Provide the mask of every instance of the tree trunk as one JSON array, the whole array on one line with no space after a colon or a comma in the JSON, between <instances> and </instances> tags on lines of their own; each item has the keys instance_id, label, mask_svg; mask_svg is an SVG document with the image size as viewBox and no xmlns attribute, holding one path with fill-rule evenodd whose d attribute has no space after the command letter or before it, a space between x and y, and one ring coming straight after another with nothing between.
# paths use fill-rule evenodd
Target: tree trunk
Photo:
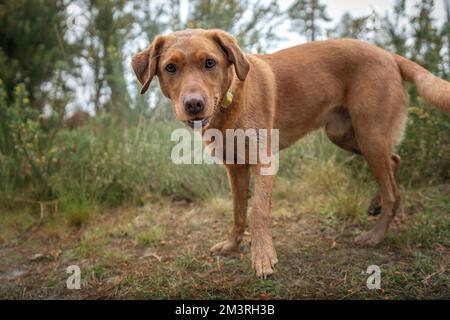
<instances>
[{"instance_id":1,"label":"tree trunk","mask_svg":"<svg viewBox=\"0 0 450 320\"><path fill-rule=\"evenodd\" d=\"M450 65L450 24L450 0L444 0L444 4L446 12L447 21L446 22L446 28L447 32L446 36L447 40L447 47L448 63L450 68ZM450 74L450 69L449 72Z\"/></svg>"},{"instance_id":2,"label":"tree trunk","mask_svg":"<svg viewBox=\"0 0 450 320\"><path fill-rule=\"evenodd\" d=\"M447 22L448 23L450 23L450 0L444 0L444 4L446 12Z\"/></svg>"},{"instance_id":3,"label":"tree trunk","mask_svg":"<svg viewBox=\"0 0 450 320\"><path fill-rule=\"evenodd\" d=\"M311 40L314 41L315 41L316 37L316 27L315 23L316 9L316 0L311 0Z\"/></svg>"}]
</instances>

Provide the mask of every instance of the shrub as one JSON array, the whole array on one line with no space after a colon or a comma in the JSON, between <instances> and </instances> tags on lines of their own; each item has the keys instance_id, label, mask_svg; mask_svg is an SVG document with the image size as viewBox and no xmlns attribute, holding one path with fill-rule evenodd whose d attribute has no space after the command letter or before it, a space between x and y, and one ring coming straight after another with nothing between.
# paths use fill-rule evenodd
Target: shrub
<instances>
[{"instance_id":1,"label":"shrub","mask_svg":"<svg viewBox=\"0 0 450 320\"><path fill-rule=\"evenodd\" d=\"M450 177L450 118L447 114L437 111L433 108L426 105L419 96L417 99L417 106L413 106L409 108L408 123L404 140L400 146L399 151L402 161L399 173L399 180L403 183L410 185L441 183L449 181Z\"/></svg>"},{"instance_id":2,"label":"shrub","mask_svg":"<svg viewBox=\"0 0 450 320\"><path fill-rule=\"evenodd\" d=\"M31 202L57 199L63 211L67 211L76 224L87 219L89 210L97 206L117 206L127 203L139 204L163 196L167 196L177 200L195 201L230 194L225 171L220 165L175 165L170 158L172 148L176 143L170 141L171 132L183 124L173 121L156 121L152 118L142 116L125 125L111 114L103 113L89 120L87 126L73 130L62 127L62 114L55 113L42 124L42 115L30 106L25 90L22 85L17 86L13 104L6 103L5 94L0 82L0 206L10 208ZM282 181L280 197L290 188L303 190L305 203L309 194L328 193L335 202L324 206L353 215L359 210L358 204L352 205L355 195L361 190L360 179L364 183L369 180L370 173L362 158L341 150L330 142L322 132L312 134L281 154L279 177ZM399 152L403 159L399 177L400 183L413 184L445 182L449 179L450 150L449 117L428 108L419 99L420 108L410 107L409 126ZM312 180L306 185L301 181Z\"/></svg>"}]
</instances>

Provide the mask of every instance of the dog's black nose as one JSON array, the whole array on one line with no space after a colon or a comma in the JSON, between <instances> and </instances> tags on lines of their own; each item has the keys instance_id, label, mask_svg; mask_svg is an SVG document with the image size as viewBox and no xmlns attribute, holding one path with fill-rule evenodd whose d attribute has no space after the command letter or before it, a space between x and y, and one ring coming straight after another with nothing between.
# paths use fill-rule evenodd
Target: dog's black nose
<instances>
[{"instance_id":1,"label":"dog's black nose","mask_svg":"<svg viewBox=\"0 0 450 320\"><path fill-rule=\"evenodd\" d=\"M184 106L185 110L188 114L195 115L203 111L205 106L205 101L204 97L200 94L196 93L191 93L193 94L187 94L183 99Z\"/></svg>"}]
</instances>

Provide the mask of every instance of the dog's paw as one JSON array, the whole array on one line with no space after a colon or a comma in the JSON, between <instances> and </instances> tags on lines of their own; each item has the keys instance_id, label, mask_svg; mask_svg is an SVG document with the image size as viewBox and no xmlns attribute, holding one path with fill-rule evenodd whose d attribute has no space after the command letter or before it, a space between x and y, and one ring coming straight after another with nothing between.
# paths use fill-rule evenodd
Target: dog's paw
<instances>
[{"instance_id":1,"label":"dog's paw","mask_svg":"<svg viewBox=\"0 0 450 320\"><path fill-rule=\"evenodd\" d=\"M376 195L371 201L371 202L367 210L367 213L372 216L376 216L380 214L381 214L382 211L381 200L379 195Z\"/></svg>"},{"instance_id":2,"label":"dog's paw","mask_svg":"<svg viewBox=\"0 0 450 320\"><path fill-rule=\"evenodd\" d=\"M239 246L239 243L228 239L228 240L223 241L218 243L212 247L210 249L211 254L216 255L227 255L233 252L238 250Z\"/></svg>"},{"instance_id":3,"label":"dog's paw","mask_svg":"<svg viewBox=\"0 0 450 320\"><path fill-rule=\"evenodd\" d=\"M277 255L275 249L271 240L252 240L252 246L251 250L252 254L252 266L256 274L256 276L264 279L273 274L274 272L274 267L278 262Z\"/></svg>"},{"instance_id":4,"label":"dog's paw","mask_svg":"<svg viewBox=\"0 0 450 320\"><path fill-rule=\"evenodd\" d=\"M372 216L376 216L380 214L381 214L382 210L382 206L380 205L370 205L367 211L368 215Z\"/></svg>"}]
</instances>

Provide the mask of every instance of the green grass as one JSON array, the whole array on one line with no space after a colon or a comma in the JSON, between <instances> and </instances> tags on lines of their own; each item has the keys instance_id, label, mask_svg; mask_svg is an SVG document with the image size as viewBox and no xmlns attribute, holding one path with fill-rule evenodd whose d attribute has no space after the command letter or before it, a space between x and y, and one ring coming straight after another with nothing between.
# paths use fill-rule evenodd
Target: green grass
<instances>
[{"instance_id":1,"label":"green grass","mask_svg":"<svg viewBox=\"0 0 450 320\"><path fill-rule=\"evenodd\" d=\"M62 215L48 218L29 235L12 221L2 227L8 235L0 247L2 254L0 270L4 275L18 267L35 270L14 281L0 278L0 295L4 298L19 298L25 290L27 298L49 297L76 298L211 299L300 299L304 298L325 299L394 299L409 298L418 299L449 298L449 268L450 227L448 189L446 184L404 191L404 203L384 242L374 248L357 247L352 240L362 229L368 229L374 220L358 209L364 209L374 191L373 184L359 174L353 174L343 167L346 176L335 167L341 165L337 156L331 166L328 159L318 161L323 163L300 164L297 177L280 176L274 192L273 213L273 234L280 262L273 277L265 281L255 278L250 266L249 236L245 235L241 251L228 257L211 257L208 252L210 246L226 237L232 218L230 196L218 196L190 203L162 197L148 202L142 206L131 206L95 211L81 226L71 223L71 216ZM72 264L80 265L82 272L82 290L72 291L65 289L65 268ZM369 291L365 285L367 277L363 272L371 264L379 265L382 271L382 291ZM28 259L39 251L49 257L41 261L33 262ZM350 211L342 203L356 199L358 211L350 204ZM318 176L308 166L321 167ZM317 183L320 176L326 177L321 183ZM364 190L355 197L355 190ZM17 218L20 223L27 221Z\"/></svg>"},{"instance_id":2,"label":"green grass","mask_svg":"<svg viewBox=\"0 0 450 320\"><path fill-rule=\"evenodd\" d=\"M134 237L137 244L143 246L148 246L153 244L159 240L160 240L164 232L164 229L160 226L154 226L149 229L138 233Z\"/></svg>"},{"instance_id":3,"label":"green grass","mask_svg":"<svg viewBox=\"0 0 450 320\"><path fill-rule=\"evenodd\" d=\"M98 120L86 131L63 132L58 138L73 149L49 178L58 198L59 212L47 212L43 221L39 221L39 205L22 202L10 202L14 188L0 195L1 219L0 230L0 298L50 298L245 299L316 298L355 299L449 298L450 198L448 180L432 178L433 185L400 175L399 181L402 191L403 203L385 241L374 248L357 247L352 240L363 230L367 230L375 221L364 212L377 187L367 167L361 158L340 150L330 143L322 132L307 136L294 146L281 153L280 169L274 189L272 210L274 239L280 262L273 277L264 281L255 278L251 269L249 235L245 235L241 250L232 256L217 258L209 255L209 247L226 238L232 222L232 202L224 169L217 165L174 165L170 160L170 132L178 124L170 123L152 124L151 128L142 125L122 131L111 129L107 119ZM75 263L82 269L83 289L75 292L65 289L66 267ZM366 289L364 270L374 263L382 268L382 290L376 292ZM14 270L28 272L19 278L6 280ZM33 261L29 258L38 253L44 254L45 259ZM414 157L404 160L407 171ZM424 166L426 160L420 159L418 167ZM33 198L34 192L21 194Z\"/></svg>"}]
</instances>

